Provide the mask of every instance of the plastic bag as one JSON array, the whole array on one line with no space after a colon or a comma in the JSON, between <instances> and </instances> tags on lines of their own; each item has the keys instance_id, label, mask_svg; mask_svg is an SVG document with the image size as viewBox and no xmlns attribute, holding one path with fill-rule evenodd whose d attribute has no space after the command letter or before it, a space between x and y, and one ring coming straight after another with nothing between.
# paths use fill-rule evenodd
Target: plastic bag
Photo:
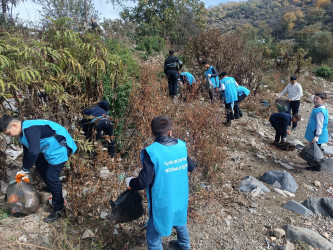
<instances>
[{"instance_id":1,"label":"plastic bag","mask_svg":"<svg viewBox=\"0 0 333 250\"><path fill-rule=\"evenodd\" d=\"M276 104L276 108L277 107L279 112L287 112L289 107L289 101L287 100L277 100L275 104Z\"/></svg>"},{"instance_id":2,"label":"plastic bag","mask_svg":"<svg viewBox=\"0 0 333 250\"><path fill-rule=\"evenodd\" d=\"M110 202L112 208L111 212L108 216L108 218L116 223L123 223L132 221L139 218L143 215L143 211L142 198L138 191L132 190L128 190L119 195L119 196L115 202L114 203L111 199Z\"/></svg>"},{"instance_id":3,"label":"plastic bag","mask_svg":"<svg viewBox=\"0 0 333 250\"><path fill-rule=\"evenodd\" d=\"M304 149L303 148L299 154L300 157L308 162L313 164L317 164L321 163L324 159L324 157L323 153L319 147L316 143L310 143Z\"/></svg>"},{"instance_id":4,"label":"plastic bag","mask_svg":"<svg viewBox=\"0 0 333 250\"><path fill-rule=\"evenodd\" d=\"M206 80L205 88L208 90L213 90L214 89L214 85L211 80L210 77L207 77Z\"/></svg>"},{"instance_id":5,"label":"plastic bag","mask_svg":"<svg viewBox=\"0 0 333 250\"><path fill-rule=\"evenodd\" d=\"M23 181L19 182L21 183L16 183L16 182L8 186L7 191L7 203L11 208L11 214L14 215L27 214L31 214L37 212L40 206L40 202L36 192L31 186L31 185Z\"/></svg>"}]
</instances>

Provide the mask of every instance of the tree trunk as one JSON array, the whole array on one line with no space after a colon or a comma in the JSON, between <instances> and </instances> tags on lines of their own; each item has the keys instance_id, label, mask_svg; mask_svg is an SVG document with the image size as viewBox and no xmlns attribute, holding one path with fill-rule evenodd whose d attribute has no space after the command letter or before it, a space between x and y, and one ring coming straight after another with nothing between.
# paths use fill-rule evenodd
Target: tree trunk
<instances>
[{"instance_id":1,"label":"tree trunk","mask_svg":"<svg viewBox=\"0 0 333 250\"><path fill-rule=\"evenodd\" d=\"M7 0L1 0L2 5L2 9L3 17L4 22L7 22Z\"/></svg>"}]
</instances>

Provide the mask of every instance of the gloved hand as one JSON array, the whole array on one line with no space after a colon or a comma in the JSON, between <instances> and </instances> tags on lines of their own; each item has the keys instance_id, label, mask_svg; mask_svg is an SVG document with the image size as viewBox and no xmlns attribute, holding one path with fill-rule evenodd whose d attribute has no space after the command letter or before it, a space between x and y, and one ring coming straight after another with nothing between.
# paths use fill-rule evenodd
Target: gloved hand
<instances>
[{"instance_id":1,"label":"gloved hand","mask_svg":"<svg viewBox=\"0 0 333 250\"><path fill-rule=\"evenodd\" d=\"M207 77L211 77L211 74L207 74Z\"/></svg>"},{"instance_id":2,"label":"gloved hand","mask_svg":"<svg viewBox=\"0 0 333 250\"><path fill-rule=\"evenodd\" d=\"M128 177L125 179L126 187L129 189L131 189L130 185L129 187L130 181L135 177Z\"/></svg>"},{"instance_id":3,"label":"gloved hand","mask_svg":"<svg viewBox=\"0 0 333 250\"><path fill-rule=\"evenodd\" d=\"M15 179L17 183L20 183L22 181L26 181L24 182L29 183L29 177L30 171L28 170L23 170L23 169L19 171L16 174Z\"/></svg>"},{"instance_id":4,"label":"gloved hand","mask_svg":"<svg viewBox=\"0 0 333 250\"><path fill-rule=\"evenodd\" d=\"M315 136L312 141L311 143L317 143L319 139L319 136Z\"/></svg>"}]
</instances>

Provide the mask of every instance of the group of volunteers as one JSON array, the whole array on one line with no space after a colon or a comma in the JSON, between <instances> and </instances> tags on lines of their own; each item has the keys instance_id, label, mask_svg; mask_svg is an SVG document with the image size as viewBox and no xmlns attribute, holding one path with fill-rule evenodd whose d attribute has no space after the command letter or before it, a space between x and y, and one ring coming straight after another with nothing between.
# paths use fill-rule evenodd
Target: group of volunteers
<instances>
[{"instance_id":1,"label":"group of volunteers","mask_svg":"<svg viewBox=\"0 0 333 250\"><path fill-rule=\"evenodd\" d=\"M238 119L243 116L239 103L249 95L250 90L244 87L239 85L233 77L228 76L226 72L222 72L219 74L216 68L208 63L206 59L201 63L205 69L205 87L207 90L212 104L215 99L222 99L226 110L226 120L225 125L230 127L232 119ZM179 72L182 68L182 62L174 55L174 51L170 49L168 58L166 58L164 65L164 71L168 79L169 93L170 97L173 98L178 94L178 78L190 92L192 98L195 93L198 84L194 76L188 72Z\"/></svg>"},{"instance_id":2,"label":"group of volunteers","mask_svg":"<svg viewBox=\"0 0 333 250\"><path fill-rule=\"evenodd\" d=\"M194 171L195 165L188 155L186 143L172 137L172 122L167 116L157 116L151 120L151 131L156 141L141 151L141 159L142 169L136 178L128 176L125 180L127 188L134 190L146 189L148 201L149 218L147 224L146 236L149 249L155 249L162 250L162 237L170 235L173 227L177 232L177 240L170 241L170 245L177 249L190 249L190 241L187 226L187 214L189 190L188 183L188 172ZM22 169L16 175L16 182L24 181L29 182L30 169L34 165L47 186L43 188L52 194L53 211L43 220L48 223L59 219L65 211L60 176L60 172L71 154L76 153L77 147L72 137L64 127L57 123L47 120L26 120L22 121L12 116L3 116L0 120L0 131L12 137L18 137L24 149ZM224 72L218 74L217 70L206 61L202 61L205 71L205 81L211 102L216 98L221 98L225 105L227 116L226 125L230 125L231 121L243 116L238 104L249 94L250 90L238 85L234 78L229 76ZM112 120L109 115L109 105L107 101L103 101L91 106L82 108L83 119L79 122L86 136L91 140L95 134L97 139L106 138L109 155L113 157L115 152L114 148ZM302 89L296 77L292 76L291 82L279 96L280 97L288 91L289 107L288 113L277 113L271 115L270 121L276 132L275 143L285 142L288 126L293 123L292 131L296 129L300 117L298 113ZM316 93L314 99L315 106L311 114L305 136L308 141L320 145L328 141L328 112L323 104L326 99L325 93ZM197 83L193 75L188 72L178 73L182 66L182 62L174 55L174 50L169 50L169 57L165 60L164 69L168 79L170 97L174 98L177 94L178 76L184 84L193 89Z\"/></svg>"},{"instance_id":3,"label":"group of volunteers","mask_svg":"<svg viewBox=\"0 0 333 250\"><path fill-rule=\"evenodd\" d=\"M301 120L301 117L299 113L300 99L303 95L303 91L301 85L297 81L297 76L290 76L290 82L278 96L277 102L284 94L288 93L288 97L289 104L287 112L281 112L272 114L269 120L276 132L275 135L274 145L280 147L287 142L287 135L291 133L288 129L291 125L291 130L295 131L297 127L297 122ZM310 143L317 143L320 149L322 144L327 143L329 139L328 128L329 113L324 104L327 98L326 92L316 92L313 99L314 107L309 118L305 134L305 139ZM321 164L315 164L315 165L308 163L310 165L305 169L315 171L321 171Z\"/></svg>"}]
</instances>

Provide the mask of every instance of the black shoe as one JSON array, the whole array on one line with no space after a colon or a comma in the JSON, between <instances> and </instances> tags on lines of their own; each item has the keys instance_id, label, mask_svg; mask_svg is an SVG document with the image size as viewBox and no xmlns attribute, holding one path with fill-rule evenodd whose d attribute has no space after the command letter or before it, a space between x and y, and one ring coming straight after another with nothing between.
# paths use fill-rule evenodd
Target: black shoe
<instances>
[{"instance_id":1,"label":"black shoe","mask_svg":"<svg viewBox=\"0 0 333 250\"><path fill-rule=\"evenodd\" d=\"M274 143L273 144L278 147L280 146L280 143L278 141L274 141Z\"/></svg>"},{"instance_id":2,"label":"black shoe","mask_svg":"<svg viewBox=\"0 0 333 250\"><path fill-rule=\"evenodd\" d=\"M50 189L46 186L45 186L41 188L41 191L51 193Z\"/></svg>"},{"instance_id":3,"label":"black shoe","mask_svg":"<svg viewBox=\"0 0 333 250\"><path fill-rule=\"evenodd\" d=\"M57 211L54 211L45 218L44 217L44 222L49 223L50 223L57 220L61 217L63 216L60 214L64 213L64 214L66 213L64 209L61 210Z\"/></svg>"},{"instance_id":4,"label":"black shoe","mask_svg":"<svg viewBox=\"0 0 333 250\"><path fill-rule=\"evenodd\" d=\"M227 126L231 126L231 122L230 121L228 122L224 122L223 125Z\"/></svg>"},{"instance_id":5,"label":"black shoe","mask_svg":"<svg viewBox=\"0 0 333 250\"><path fill-rule=\"evenodd\" d=\"M182 250L182 249L178 243L178 241L176 240L171 240L169 243L169 247L171 247L176 250Z\"/></svg>"},{"instance_id":6,"label":"black shoe","mask_svg":"<svg viewBox=\"0 0 333 250\"><path fill-rule=\"evenodd\" d=\"M296 129L296 127L292 127L292 129L290 130L295 131Z\"/></svg>"}]
</instances>

